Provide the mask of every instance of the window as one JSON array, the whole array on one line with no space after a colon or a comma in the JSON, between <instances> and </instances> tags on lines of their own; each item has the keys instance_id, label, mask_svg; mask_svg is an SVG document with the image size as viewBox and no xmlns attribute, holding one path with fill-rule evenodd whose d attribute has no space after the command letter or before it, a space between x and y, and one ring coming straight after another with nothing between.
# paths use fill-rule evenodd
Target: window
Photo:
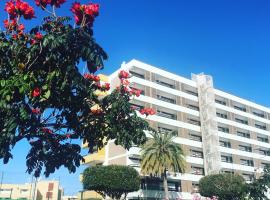
<instances>
[{"instance_id":1,"label":"window","mask_svg":"<svg viewBox=\"0 0 270 200\"><path fill-rule=\"evenodd\" d=\"M218 126L218 131L225 132L225 133L229 133L229 128L225 127Z\"/></svg>"},{"instance_id":2,"label":"window","mask_svg":"<svg viewBox=\"0 0 270 200\"><path fill-rule=\"evenodd\" d=\"M159 125L158 130L159 132L164 133L171 133L175 136L179 135L178 134L178 131L177 130L163 127L160 127Z\"/></svg>"},{"instance_id":3,"label":"window","mask_svg":"<svg viewBox=\"0 0 270 200\"><path fill-rule=\"evenodd\" d=\"M228 141L220 141L219 144L220 142L220 146L228 148L231 148L231 143Z\"/></svg>"},{"instance_id":4,"label":"window","mask_svg":"<svg viewBox=\"0 0 270 200\"><path fill-rule=\"evenodd\" d=\"M12 188L9 189L7 188L3 189L0 189L0 193L4 194L8 194L12 192Z\"/></svg>"},{"instance_id":5,"label":"window","mask_svg":"<svg viewBox=\"0 0 270 200\"><path fill-rule=\"evenodd\" d=\"M174 104L176 103L175 99L170 98L159 95L157 95L157 99L159 99L159 100Z\"/></svg>"},{"instance_id":6,"label":"window","mask_svg":"<svg viewBox=\"0 0 270 200\"><path fill-rule=\"evenodd\" d=\"M191 148L190 152L190 156L192 157L203 158L203 152L202 151L192 150Z\"/></svg>"},{"instance_id":7,"label":"window","mask_svg":"<svg viewBox=\"0 0 270 200\"><path fill-rule=\"evenodd\" d=\"M191 173L197 175L204 175L204 169L200 167L191 166Z\"/></svg>"},{"instance_id":8,"label":"window","mask_svg":"<svg viewBox=\"0 0 270 200\"><path fill-rule=\"evenodd\" d=\"M222 105L226 105L226 102L223 100L221 100L215 99L215 102Z\"/></svg>"},{"instance_id":9,"label":"window","mask_svg":"<svg viewBox=\"0 0 270 200\"><path fill-rule=\"evenodd\" d=\"M231 163L233 162L232 156L229 156L221 155L221 160L222 162Z\"/></svg>"},{"instance_id":10,"label":"window","mask_svg":"<svg viewBox=\"0 0 270 200\"><path fill-rule=\"evenodd\" d=\"M241 111L246 112L246 108L244 107L239 106L235 105L234 104L234 108Z\"/></svg>"},{"instance_id":11,"label":"window","mask_svg":"<svg viewBox=\"0 0 270 200\"><path fill-rule=\"evenodd\" d=\"M237 135L241 137L250 138L250 133L239 131L237 131Z\"/></svg>"},{"instance_id":12,"label":"window","mask_svg":"<svg viewBox=\"0 0 270 200\"><path fill-rule=\"evenodd\" d=\"M187 103L187 107L194 110L199 111L199 107L194 105L188 104Z\"/></svg>"},{"instance_id":13,"label":"window","mask_svg":"<svg viewBox=\"0 0 270 200\"><path fill-rule=\"evenodd\" d=\"M195 119L187 118L187 122L191 124L200 126L200 121L199 121Z\"/></svg>"},{"instance_id":14,"label":"window","mask_svg":"<svg viewBox=\"0 0 270 200\"><path fill-rule=\"evenodd\" d=\"M265 167L270 165L270 163L266 163L262 162L261 165L262 168L266 168Z\"/></svg>"},{"instance_id":15,"label":"window","mask_svg":"<svg viewBox=\"0 0 270 200\"><path fill-rule=\"evenodd\" d=\"M241 145L239 145L239 150L245 151L248 152L252 152L252 150L251 146Z\"/></svg>"},{"instance_id":16,"label":"window","mask_svg":"<svg viewBox=\"0 0 270 200\"><path fill-rule=\"evenodd\" d=\"M193 192L197 193L199 190L199 183L195 182L192 182L192 188Z\"/></svg>"},{"instance_id":17,"label":"window","mask_svg":"<svg viewBox=\"0 0 270 200\"><path fill-rule=\"evenodd\" d=\"M263 130L266 130L266 125L257 124L255 121L255 127Z\"/></svg>"},{"instance_id":18,"label":"window","mask_svg":"<svg viewBox=\"0 0 270 200\"><path fill-rule=\"evenodd\" d=\"M129 158L132 163L130 164L129 165L129 166L136 167L140 167L140 163L141 159L138 157L131 156L133 157L129 157Z\"/></svg>"},{"instance_id":19,"label":"window","mask_svg":"<svg viewBox=\"0 0 270 200\"><path fill-rule=\"evenodd\" d=\"M143 106L132 103L131 102L131 106L134 110L138 110L138 111L144 108Z\"/></svg>"},{"instance_id":20,"label":"window","mask_svg":"<svg viewBox=\"0 0 270 200\"><path fill-rule=\"evenodd\" d=\"M175 89L174 88L176 87L172 84L170 84L160 80L156 80L156 82L160 85L171 88Z\"/></svg>"},{"instance_id":21,"label":"window","mask_svg":"<svg viewBox=\"0 0 270 200\"><path fill-rule=\"evenodd\" d=\"M222 172L229 174L234 174L234 171L229 170L225 170Z\"/></svg>"},{"instance_id":22,"label":"window","mask_svg":"<svg viewBox=\"0 0 270 200\"><path fill-rule=\"evenodd\" d=\"M139 89L134 87L130 87L130 89L136 90L140 90L141 94L140 92L141 95L145 95L145 91L143 89Z\"/></svg>"},{"instance_id":23,"label":"window","mask_svg":"<svg viewBox=\"0 0 270 200\"><path fill-rule=\"evenodd\" d=\"M198 96L198 93L190 90L185 90L185 92L194 96Z\"/></svg>"},{"instance_id":24,"label":"window","mask_svg":"<svg viewBox=\"0 0 270 200\"><path fill-rule=\"evenodd\" d=\"M47 200L48 199L52 198L53 194L52 192L47 192L46 195Z\"/></svg>"},{"instance_id":25,"label":"window","mask_svg":"<svg viewBox=\"0 0 270 200\"><path fill-rule=\"evenodd\" d=\"M236 122L248 125L248 120L241 119L237 118L235 118L235 120Z\"/></svg>"},{"instance_id":26,"label":"window","mask_svg":"<svg viewBox=\"0 0 270 200\"><path fill-rule=\"evenodd\" d=\"M265 117L264 113L260 113L253 111L252 113L256 116L263 118L265 118Z\"/></svg>"},{"instance_id":27,"label":"window","mask_svg":"<svg viewBox=\"0 0 270 200\"><path fill-rule=\"evenodd\" d=\"M227 119L227 114L225 114L217 112L216 114L217 116L222 118Z\"/></svg>"},{"instance_id":28,"label":"window","mask_svg":"<svg viewBox=\"0 0 270 200\"><path fill-rule=\"evenodd\" d=\"M196 141L202 142L202 137L198 135L190 133L189 135L189 139Z\"/></svg>"},{"instance_id":29,"label":"window","mask_svg":"<svg viewBox=\"0 0 270 200\"><path fill-rule=\"evenodd\" d=\"M242 175L246 182L247 181L252 181L252 180L254 176L253 174L245 174L243 173Z\"/></svg>"},{"instance_id":30,"label":"window","mask_svg":"<svg viewBox=\"0 0 270 200\"><path fill-rule=\"evenodd\" d=\"M27 189L21 189L20 192L22 194L28 193L30 191Z\"/></svg>"},{"instance_id":31,"label":"window","mask_svg":"<svg viewBox=\"0 0 270 200\"><path fill-rule=\"evenodd\" d=\"M146 77L144 75L134 71L131 71L130 69L129 73L133 76L144 79Z\"/></svg>"},{"instance_id":32,"label":"window","mask_svg":"<svg viewBox=\"0 0 270 200\"><path fill-rule=\"evenodd\" d=\"M265 149L260 149L259 148L258 153L262 155L269 156L270 155L270 151Z\"/></svg>"},{"instance_id":33,"label":"window","mask_svg":"<svg viewBox=\"0 0 270 200\"><path fill-rule=\"evenodd\" d=\"M174 114L169 113L158 110L157 111L157 115L163 117L171 119L175 119L174 120L176 119L176 115Z\"/></svg>"},{"instance_id":34,"label":"window","mask_svg":"<svg viewBox=\"0 0 270 200\"><path fill-rule=\"evenodd\" d=\"M162 191L164 190L163 181L161 179L157 178L146 178L141 180L141 189L144 190L155 190ZM175 182L168 180L168 190L171 191L180 192L181 190L180 184L179 182Z\"/></svg>"},{"instance_id":35,"label":"window","mask_svg":"<svg viewBox=\"0 0 270 200\"><path fill-rule=\"evenodd\" d=\"M54 183L49 183L48 187L48 191L52 191L54 187Z\"/></svg>"},{"instance_id":36,"label":"window","mask_svg":"<svg viewBox=\"0 0 270 200\"><path fill-rule=\"evenodd\" d=\"M257 139L258 141L268 143L269 142L268 137L269 136L264 136L260 135L260 137L258 134Z\"/></svg>"},{"instance_id":37,"label":"window","mask_svg":"<svg viewBox=\"0 0 270 200\"><path fill-rule=\"evenodd\" d=\"M254 166L254 164L253 160L241 159L240 160L240 164L243 165L250 166Z\"/></svg>"}]
</instances>

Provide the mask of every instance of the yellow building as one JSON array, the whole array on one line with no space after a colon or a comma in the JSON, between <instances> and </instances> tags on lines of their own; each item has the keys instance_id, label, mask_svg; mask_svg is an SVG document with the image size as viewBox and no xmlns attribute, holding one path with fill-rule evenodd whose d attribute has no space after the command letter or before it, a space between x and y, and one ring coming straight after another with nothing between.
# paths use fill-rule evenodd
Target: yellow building
<instances>
[{"instance_id":1,"label":"yellow building","mask_svg":"<svg viewBox=\"0 0 270 200\"><path fill-rule=\"evenodd\" d=\"M103 148L101 149L96 151L96 152L89 154L84 157L85 161L83 164L88 166L92 166L101 165L104 163L105 159L105 148ZM94 191L83 191L78 194L78 199L102 199L101 195L100 195ZM109 82L109 78L106 76L101 74L97 76L101 77L100 78L100 82L103 83L107 83ZM105 96L110 92L103 92L98 90L97 89L96 94L101 97ZM86 149L87 148L87 144L82 144L82 147ZM82 176L80 176L80 180L82 181ZM97 106L96 108L98 108Z\"/></svg>"},{"instance_id":2,"label":"yellow building","mask_svg":"<svg viewBox=\"0 0 270 200\"><path fill-rule=\"evenodd\" d=\"M19 184L3 184L1 185L0 194L0 199L18 199L22 200L23 199L28 200L26 199L37 200L61 200L62 194L63 196L63 190L60 186L59 181L38 181L33 183Z\"/></svg>"}]
</instances>

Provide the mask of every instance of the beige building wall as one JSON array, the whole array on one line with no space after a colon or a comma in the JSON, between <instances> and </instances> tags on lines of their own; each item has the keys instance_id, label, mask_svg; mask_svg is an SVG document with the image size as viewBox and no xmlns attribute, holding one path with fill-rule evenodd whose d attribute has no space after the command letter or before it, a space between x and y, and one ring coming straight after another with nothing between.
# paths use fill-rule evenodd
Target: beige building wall
<instances>
[{"instance_id":1,"label":"beige building wall","mask_svg":"<svg viewBox=\"0 0 270 200\"><path fill-rule=\"evenodd\" d=\"M29 184L31 183L21 184L2 184L0 191L0 198L19 199L49 200L60 200L63 194L63 190L60 186L58 181L40 181L35 183Z\"/></svg>"}]
</instances>

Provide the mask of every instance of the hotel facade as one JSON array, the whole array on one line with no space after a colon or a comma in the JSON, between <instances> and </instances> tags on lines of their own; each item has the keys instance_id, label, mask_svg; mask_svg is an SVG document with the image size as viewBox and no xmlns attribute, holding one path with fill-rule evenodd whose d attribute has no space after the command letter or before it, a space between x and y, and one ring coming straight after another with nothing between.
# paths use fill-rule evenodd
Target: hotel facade
<instances>
[{"instance_id":1,"label":"hotel facade","mask_svg":"<svg viewBox=\"0 0 270 200\"><path fill-rule=\"evenodd\" d=\"M135 108L139 109L143 107L151 107L156 111L155 115L146 117L150 125L157 130L164 132L176 131L174 142L182 146L186 154L187 168L184 174L168 172L170 198L175 199L179 198L186 199L191 199L198 191L198 181L205 175L223 172L228 173L237 173L242 175L247 181L251 181L255 177L259 176L265 165L270 163L270 108L265 107L214 88L212 77L204 74L192 75L191 79L188 79L136 60L131 60L130 62L122 64L119 70L108 76L106 81L111 83L112 88L116 87L119 83L118 74L120 70L127 70L132 76L130 79L131 87L142 90L142 96L133 98L131 102ZM115 164L131 166L140 170L140 151L139 147L133 147L129 150L125 150L120 146L116 146L111 140L105 148L95 153L85 157L86 165L94 165L101 164L106 165ZM162 181L158 179L153 180L147 177L142 177L141 190L128 194L128 199L146 199L150 200L159 199L163 199L163 188Z\"/></svg>"}]
</instances>

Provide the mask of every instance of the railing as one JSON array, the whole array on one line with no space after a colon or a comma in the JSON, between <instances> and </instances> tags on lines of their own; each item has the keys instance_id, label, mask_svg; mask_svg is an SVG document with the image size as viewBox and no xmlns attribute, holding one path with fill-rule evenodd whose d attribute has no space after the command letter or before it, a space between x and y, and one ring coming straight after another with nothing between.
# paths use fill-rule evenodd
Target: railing
<instances>
[{"instance_id":1,"label":"railing","mask_svg":"<svg viewBox=\"0 0 270 200\"><path fill-rule=\"evenodd\" d=\"M157 83L160 85L167 87L173 88L174 90L175 86L173 85L159 80L156 80L156 84Z\"/></svg>"},{"instance_id":2,"label":"railing","mask_svg":"<svg viewBox=\"0 0 270 200\"><path fill-rule=\"evenodd\" d=\"M140 78L145 79L145 76L136 72L132 71L129 71L129 73L133 76Z\"/></svg>"},{"instance_id":3,"label":"railing","mask_svg":"<svg viewBox=\"0 0 270 200\"><path fill-rule=\"evenodd\" d=\"M199 107L198 106L190 105L192 104L187 104L187 107L194 110L199 111Z\"/></svg>"},{"instance_id":4,"label":"railing","mask_svg":"<svg viewBox=\"0 0 270 200\"><path fill-rule=\"evenodd\" d=\"M157 115L163 117L171 119L175 119L174 120L176 119L176 115L164 112L160 111L157 111Z\"/></svg>"},{"instance_id":5,"label":"railing","mask_svg":"<svg viewBox=\"0 0 270 200\"><path fill-rule=\"evenodd\" d=\"M189 119L188 117L187 122L191 124L200 126L201 125L200 121L198 121L193 119Z\"/></svg>"},{"instance_id":6,"label":"railing","mask_svg":"<svg viewBox=\"0 0 270 200\"><path fill-rule=\"evenodd\" d=\"M173 99L169 98L159 95L157 95L157 99L158 99L162 101L163 101L174 104L177 102Z\"/></svg>"},{"instance_id":7,"label":"railing","mask_svg":"<svg viewBox=\"0 0 270 200\"><path fill-rule=\"evenodd\" d=\"M222 105L226 105L226 102L224 101L219 100L215 99L215 102Z\"/></svg>"},{"instance_id":8,"label":"railing","mask_svg":"<svg viewBox=\"0 0 270 200\"><path fill-rule=\"evenodd\" d=\"M193 91L187 90L185 90L183 91L194 96L197 96L198 98L198 93Z\"/></svg>"}]
</instances>

